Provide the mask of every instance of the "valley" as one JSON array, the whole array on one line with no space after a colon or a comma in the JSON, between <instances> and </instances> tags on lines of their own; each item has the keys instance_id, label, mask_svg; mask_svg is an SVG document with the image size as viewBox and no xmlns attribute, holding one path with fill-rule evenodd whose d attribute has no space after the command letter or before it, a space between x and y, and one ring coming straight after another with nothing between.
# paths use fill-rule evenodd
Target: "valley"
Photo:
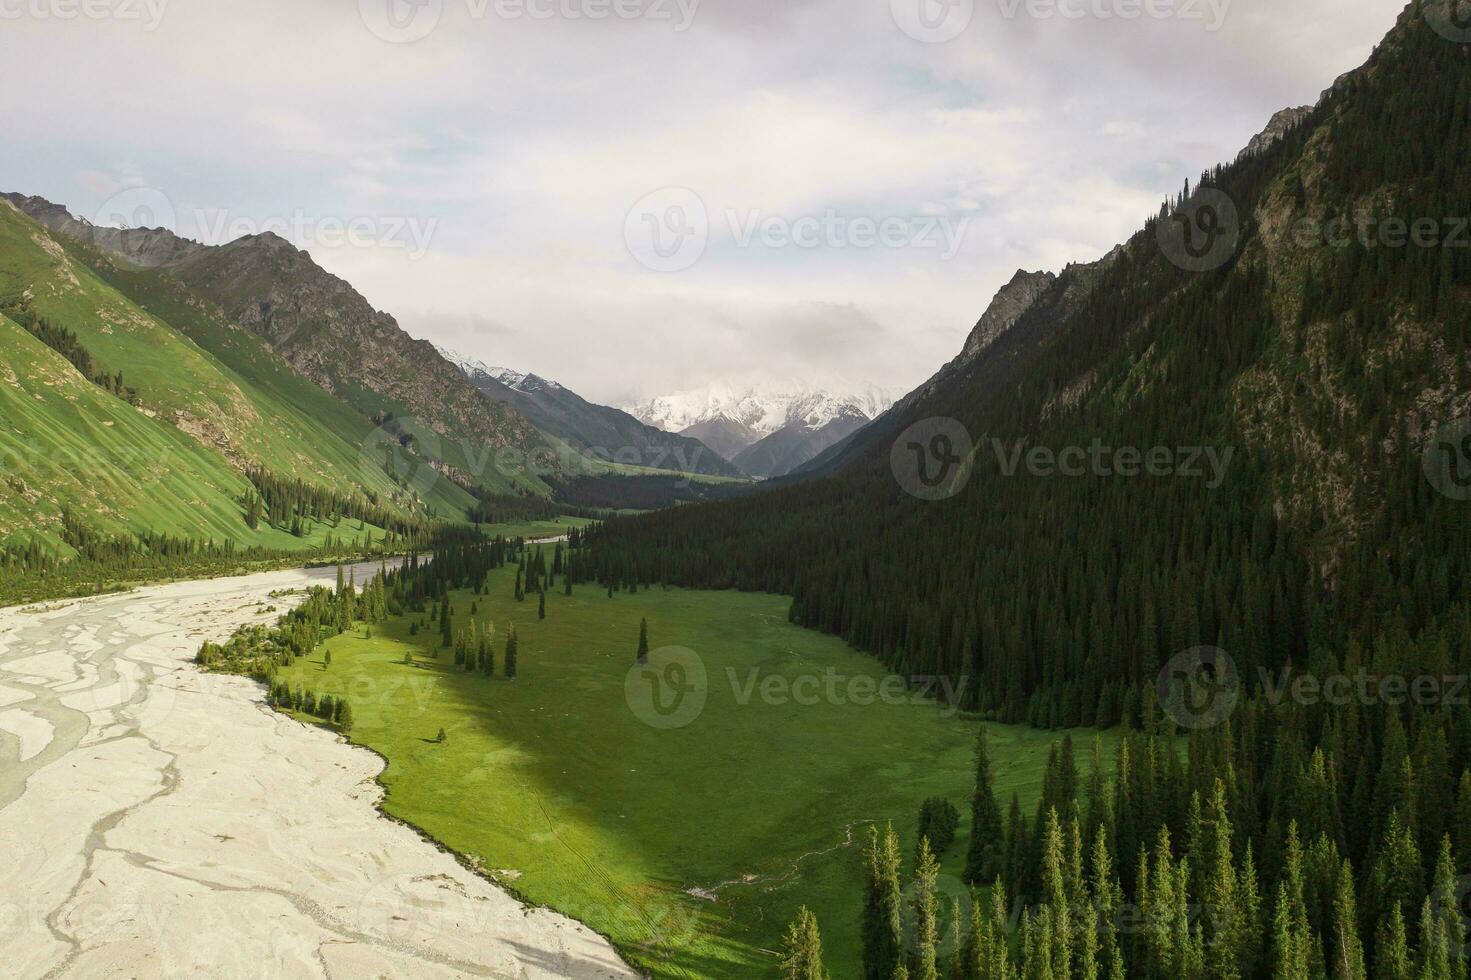
<instances>
[{"instance_id":1,"label":"valley","mask_svg":"<svg viewBox=\"0 0 1471 980\"><path fill-rule=\"evenodd\" d=\"M456 668L433 623L411 635L416 613L338 636L276 677L319 695L353 698L353 739L386 757L384 810L432 835L519 895L577 918L611 939L632 962L657 976L734 978L772 975L783 929L802 904L821 915L837 976L856 974L856 911L862 888L861 843L867 828L891 822L911 848L921 801L943 795L964 812L974 779L974 722L899 684L881 697L887 675L841 642L789 624L781 597L655 589L608 596L595 584L547 588L545 620L539 619L535 595L516 602L514 567L491 573L485 592L450 592L455 623L494 627L498 672L505 635L513 624L519 640L515 680ZM990 730L997 792L1005 801L1016 791L1028 813L1041 794L1044 765L1062 734L996 726ZM648 620L655 683L668 663L689 674L699 712L663 716L636 688L649 682L634 663L641 620ZM959 894L969 823L964 818L944 863L946 896ZM1085 758L1093 733L1075 732L1078 755ZM1117 739L1105 733L1109 764Z\"/></svg>"}]
</instances>

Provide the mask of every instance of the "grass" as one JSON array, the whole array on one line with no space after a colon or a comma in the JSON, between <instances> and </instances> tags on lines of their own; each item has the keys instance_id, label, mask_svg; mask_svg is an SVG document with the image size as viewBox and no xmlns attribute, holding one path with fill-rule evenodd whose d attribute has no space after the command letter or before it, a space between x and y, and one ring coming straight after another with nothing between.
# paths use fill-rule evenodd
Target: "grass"
<instances>
[{"instance_id":1,"label":"grass","mask_svg":"<svg viewBox=\"0 0 1471 980\"><path fill-rule=\"evenodd\" d=\"M501 536L510 539L521 537L530 540L544 540L564 536L571 528L583 528L593 523L594 519L568 516L562 516L551 520L529 521L512 523L480 525L481 532L490 537Z\"/></svg>"},{"instance_id":2,"label":"grass","mask_svg":"<svg viewBox=\"0 0 1471 980\"><path fill-rule=\"evenodd\" d=\"M60 245L37 224L7 205L0 207L0 299L26 297L35 312L75 332L99 366L139 391L141 411L87 383L64 359L5 319L0 367L0 400L5 410L0 429L0 451L7 466L0 502L0 543L36 538L60 548L56 519L63 505L70 505L102 532L151 530L250 546L311 549L321 542L272 529L249 530L239 500L249 486L239 470L248 459L281 476L297 476L318 486L361 487L389 500L399 491L381 468L365 461L360 447L372 424L293 372L249 332L213 318L170 291L154 274L113 271L116 282L105 281L88 263L88 245ZM462 518L472 498L447 480L437 480L429 502L448 519ZM145 310L117 288L131 289L152 310ZM162 316L176 317L184 326L177 329Z\"/></svg>"},{"instance_id":3,"label":"grass","mask_svg":"<svg viewBox=\"0 0 1471 980\"><path fill-rule=\"evenodd\" d=\"M457 624L468 623L472 601L478 603L478 621L496 623L498 669L507 625L514 620L520 641L519 675L514 682L456 671L433 626L412 637L405 619L337 637L284 674L308 689L351 696L356 726L351 737L387 757L385 810L421 828L530 900L571 914L610 937L632 962L662 977L774 977L781 932L802 903L817 912L833 976L857 976L857 918L862 899L858 849L868 824L892 820L911 854L919 805L929 795L945 795L964 813L957 842L944 857L947 893L955 888L967 836L975 721L946 715L931 703L780 703L760 693L801 677L882 678L875 663L835 639L789 624L786 598L764 595L656 590L610 597L588 584L566 598L558 587L547 595L548 619L538 622L535 599L512 600L513 568L494 575L490 595L454 594ZM670 680L662 647L693 650L709 677L704 710L685 727L659 730L639 719L624 691L635 657L640 618L648 618L656 674ZM1015 789L1029 808L1035 804L1053 734L1012 727L992 727L993 766L1003 807ZM635 670L634 691L643 690L649 677ZM694 887L715 895L713 902L686 893ZM754 677L758 684L745 704L741 696Z\"/></svg>"}]
</instances>

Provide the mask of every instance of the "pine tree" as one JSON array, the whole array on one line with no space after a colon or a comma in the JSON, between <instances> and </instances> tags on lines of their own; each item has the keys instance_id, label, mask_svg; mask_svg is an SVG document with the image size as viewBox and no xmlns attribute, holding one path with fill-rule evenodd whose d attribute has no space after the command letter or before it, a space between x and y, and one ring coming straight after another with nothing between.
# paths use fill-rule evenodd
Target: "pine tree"
<instances>
[{"instance_id":1,"label":"pine tree","mask_svg":"<svg viewBox=\"0 0 1471 980\"><path fill-rule=\"evenodd\" d=\"M928 839L922 837L920 841L912 906L914 921L914 954L912 975L915 980L938 980L937 954L938 932L938 904L936 891L939 867L929 847Z\"/></svg>"},{"instance_id":2,"label":"pine tree","mask_svg":"<svg viewBox=\"0 0 1471 980\"><path fill-rule=\"evenodd\" d=\"M339 729L342 733L346 734L352 731L354 723L353 716L350 703L345 700L339 700L338 703L340 709L337 713L336 722Z\"/></svg>"},{"instance_id":3,"label":"pine tree","mask_svg":"<svg viewBox=\"0 0 1471 980\"><path fill-rule=\"evenodd\" d=\"M646 619L641 619L640 630L636 659L638 665L647 665L649 650L648 625Z\"/></svg>"},{"instance_id":4,"label":"pine tree","mask_svg":"<svg viewBox=\"0 0 1471 980\"><path fill-rule=\"evenodd\" d=\"M987 744L987 733L984 725L978 730L975 753L975 781L971 809L971 838L963 877L966 882L972 885L991 883L1003 870L1005 842L1001 811L995 797Z\"/></svg>"},{"instance_id":5,"label":"pine tree","mask_svg":"<svg viewBox=\"0 0 1471 980\"><path fill-rule=\"evenodd\" d=\"M544 589L539 594L539 601L538 616L539 620L545 620L546 616L546 593Z\"/></svg>"},{"instance_id":6,"label":"pine tree","mask_svg":"<svg viewBox=\"0 0 1471 980\"><path fill-rule=\"evenodd\" d=\"M782 976L787 980L828 980L829 975L822 962L822 948L817 919L807 907L803 906L799 910L795 921L790 925L784 938L781 964Z\"/></svg>"},{"instance_id":7,"label":"pine tree","mask_svg":"<svg viewBox=\"0 0 1471 980\"><path fill-rule=\"evenodd\" d=\"M1404 917L1400 906L1397 902L1391 907L1388 917L1380 923L1376 944L1374 980L1411 980L1411 961Z\"/></svg>"},{"instance_id":8,"label":"pine tree","mask_svg":"<svg viewBox=\"0 0 1471 980\"><path fill-rule=\"evenodd\" d=\"M900 883L900 859L898 838L890 824L881 838L876 827L870 827L864 856L867 888L860 929L862 949L863 975L866 980L891 980L902 965L902 893Z\"/></svg>"},{"instance_id":9,"label":"pine tree","mask_svg":"<svg viewBox=\"0 0 1471 980\"><path fill-rule=\"evenodd\" d=\"M1335 980L1367 980L1363 947L1359 938L1357 910L1353 872L1349 862L1344 860L1338 876L1338 888L1334 903L1331 932L1328 938L1328 956L1331 975Z\"/></svg>"},{"instance_id":10,"label":"pine tree","mask_svg":"<svg viewBox=\"0 0 1471 980\"><path fill-rule=\"evenodd\" d=\"M518 644L515 626L511 624L508 628L508 632L504 656L504 675L506 679L514 679L517 675L517 660Z\"/></svg>"}]
</instances>

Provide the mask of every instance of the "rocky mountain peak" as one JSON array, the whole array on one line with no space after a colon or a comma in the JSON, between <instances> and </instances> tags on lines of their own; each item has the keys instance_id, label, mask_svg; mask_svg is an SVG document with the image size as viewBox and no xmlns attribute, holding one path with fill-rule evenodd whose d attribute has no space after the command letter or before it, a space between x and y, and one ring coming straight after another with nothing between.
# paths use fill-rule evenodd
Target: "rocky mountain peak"
<instances>
[{"instance_id":1,"label":"rocky mountain peak","mask_svg":"<svg viewBox=\"0 0 1471 980\"><path fill-rule=\"evenodd\" d=\"M1056 280L1056 275L1047 271L1033 272L1018 270L1012 279L998 291L987 309L970 334L960 357L962 362L971 360L1014 324Z\"/></svg>"},{"instance_id":2,"label":"rocky mountain peak","mask_svg":"<svg viewBox=\"0 0 1471 980\"><path fill-rule=\"evenodd\" d=\"M1311 105L1280 110L1274 114L1263 131L1256 135L1239 155L1238 159L1244 159L1263 152L1280 140L1293 128L1302 122L1314 109Z\"/></svg>"}]
</instances>

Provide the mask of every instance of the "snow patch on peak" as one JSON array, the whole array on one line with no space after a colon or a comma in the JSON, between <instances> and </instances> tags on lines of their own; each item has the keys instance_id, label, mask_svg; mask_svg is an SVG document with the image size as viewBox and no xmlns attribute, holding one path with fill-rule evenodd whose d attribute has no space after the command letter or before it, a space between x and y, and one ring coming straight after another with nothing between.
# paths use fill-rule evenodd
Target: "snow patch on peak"
<instances>
[{"instance_id":1,"label":"snow patch on peak","mask_svg":"<svg viewBox=\"0 0 1471 980\"><path fill-rule=\"evenodd\" d=\"M844 386L840 389L826 389L794 382L744 386L719 383L702 388L659 397L626 409L642 422L672 432L680 432L694 425L725 418L764 436L793 425L816 429L839 419L860 416L867 421L875 418L893 405L894 395L887 390L871 385Z\"/></svg>"},{"instance_id":2,"label":"snow patch on peak","mask_svg":"<svg viewBox=\"0 0 1471 980\"><path fill-rule=\"evenodd\" d=\"M525 380L534 376L507 368L492 366L476 358L436 344L435 348L444 359L454 365L472 381L484 376L492 379L512 388L519 388ZM549 382L542 382L548 387L557 387Z\"/></svg>"}]
</instances>

